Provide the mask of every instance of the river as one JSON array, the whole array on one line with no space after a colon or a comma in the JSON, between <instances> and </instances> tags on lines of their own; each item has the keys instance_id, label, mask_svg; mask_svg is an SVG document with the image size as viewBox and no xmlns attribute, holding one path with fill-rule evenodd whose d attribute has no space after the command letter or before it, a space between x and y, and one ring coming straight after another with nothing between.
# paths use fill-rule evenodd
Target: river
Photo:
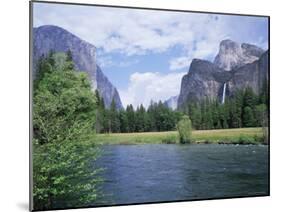
<instances>
[{"instance_id":1,"label":"river","mask_svg":"<svg viewBox=\"0 0 281 212\"><path fill-rule=\"evenodd\" d=\"M187 145L156 144L150 145L106 145L102 147L103 155L98 162L99 166L104 167L103 176L105 180L101 188L104 195L95 205L107 205L170 201L231 197L267 195L269 182L268 175L268 146L260 145L215 145L217 144Z\"/></svg>"}]
</instances>

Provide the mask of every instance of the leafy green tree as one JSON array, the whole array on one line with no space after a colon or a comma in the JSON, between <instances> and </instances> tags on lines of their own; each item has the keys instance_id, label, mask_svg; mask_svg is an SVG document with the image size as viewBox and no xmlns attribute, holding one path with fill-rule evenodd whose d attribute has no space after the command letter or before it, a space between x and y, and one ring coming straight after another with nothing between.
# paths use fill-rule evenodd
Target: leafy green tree
<instances>
[{"instance_id":1,"label":"leafy green tree","mask_svg":"<svg viewBox=\"0 0 281 212\"><path fill-rule=\"evenodd\" d=\"M190 118L188 116L184 115L180 121L179 121L177 125L177 129L179 134L180 143L190 143L191 141L192 125Z\"/></svg>"},{"instance_id":2,"label":"leafy green tree","mask_svg":"<svg viewBox=\"0 0 281 212\"><path fill-rule=\"evenodd\" d=\"M35 209L39 210L51 209L55 207L59 207L60 202L65 201L64 207L75 207L84 206L96 200L98 196L97 187L99 180L96 174L100 171L92 166L97 157L98 150L92 141L95 134L94 126L96 118L96 100L95 96L91 90L90 82L87 75L72 69L71 61L67 60L67 55L63 53L51 53L47 58L43 58L39 67L40 77L35 79L36 83L33 95L33 147L33 194Z\"/></svg>"},{"instance_id":3,"label":"leafy green tree","mask_svg":"<svg viewBox=\"0 0 281 212\"><path fill-rule=\"evenodd\" d=\"M78 131L77 128L76 137L79 133L79 140L75 141L66 140L62 142L53 142L42 145L37 144L34 140L33 159L33 186L34 208L37 210L43 210L64 207L80 207L89 205L98 199L100 194L97 186L103 181L99 176L101 169L94 167L93 163L100 153L90 140L91 139L88 131L83 129ZM85 134L86 136L82 139Z\"/></svg>"}]
</instances>

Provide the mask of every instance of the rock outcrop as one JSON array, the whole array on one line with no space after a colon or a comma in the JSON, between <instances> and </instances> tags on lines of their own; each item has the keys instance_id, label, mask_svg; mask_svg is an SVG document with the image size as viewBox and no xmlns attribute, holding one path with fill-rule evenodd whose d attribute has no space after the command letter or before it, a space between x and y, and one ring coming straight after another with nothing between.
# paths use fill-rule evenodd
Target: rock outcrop
<instances>
[{"instance_id":1,"label":"rock outcrop","mask_svg":"<svg viewBox=\"0 0 281 212\"><path fill-rule=\"evenodd\" d=\"M215 64L221 68L226 70L228 71L236 69L246 64L251 63L259 59L259 58L264 52L264 50L256 46L249 44L243 44L241 45L231 40L223 40L220 44L219 52L217 56L215 57L214 64Z\"/></svg>"},{"instance_id":2,"label":"rock outcrop","mask_svg":"<svg viewBox=\"0 0 281 212\"><path fill-rule=\"evenodd\" d=\"M182 78L180 94L178 100L178 109L182 108L187 102L199 101L207 98L210 99L217 99L222 101L223 96L230 96L234 94L236 90L251 87L256 94L258 95L268 78L268 51L265 51L260 48L250 44L244 44L240 45L230 40L221 41L219 53L216 57L214 63L207 61L198 59L194 59L191 63L188 74L187 74Z\"/></svg>"},{"instance_id":3,"label":"rock outcrop","mask_svg":"<svg viewBox=\"0 0 281 212\"><path fill-rule=\"evenodd\" d=\"M256 94L259 94L260 91L264 85L265 82L268 81L268 75L269 71L268 64L268 51L266 51L266 52L262 54L259 60L252 62L254 63L247 64L233 71L233 75L231 79L228 82L229 95L233 95L235 91L239 89L244 89L247 87L251 87Z\"/></svg>"},{"instance_id":4,"label":"rock outcrop","mask_svg":"<svg viewBox=\"0 0 281 212\"><path fill-rule=\"evenodd\" d=\"M182 78L180 94L178 100L178 108L182 107L188 102L192 102L201 100L206 98L213 99L217 98L219 96L219 92L224 82L230 79L231 75L230 73L226 72L222 69L210 62L205 60L193 59L190 66L189 73ZM225 76L224 73L228 73Z\"/></svg>"},{"instance_id":5,"label":"rock outcrop","mask_svg":"<svg viewBox=\"0 0 281 212\"><path fill-rule=\"evenodd\" d=\"M112 99L114 99L116 106L116 107L120 109L123 108L119 94L117 90L114 86L112 86L110 81L108 79L103 73L99 66L97 66L96 74L97 84L97 89L102 97L103 97L105 105L108 107L111 105Z\"/></svg>"},{"instance_id":6,"label":"rock outcrop","mask_svg":"<svg viewBox=\"0 0 281 212\"><path fill-rule=\"evenodd\" d=\"M95 46L83 40L71 33L64 29L57 26L49 25L45 25L33 29L33 72L37 71L36 70L36 64L38 60L41 55L47 55L51 49L56 52L66 52L69 50L71 51L74 63L77 70L85 72L88 74L91 81L93 90L97 89L99 91L105 102L105 106L109 108L113 98L118 108L122 108L122 104L117 90L111 83L103 73L101 69L97 66L96 61L96 50Z\"/></svg>"}]
</instances>

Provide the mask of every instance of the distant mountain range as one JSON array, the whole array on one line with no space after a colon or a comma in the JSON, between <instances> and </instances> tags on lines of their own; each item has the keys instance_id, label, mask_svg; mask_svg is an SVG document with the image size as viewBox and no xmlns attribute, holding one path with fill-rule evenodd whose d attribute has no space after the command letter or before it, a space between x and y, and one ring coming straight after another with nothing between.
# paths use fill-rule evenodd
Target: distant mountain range
<instances>
[{"instance_id":1,"label":"distant mountain range","mask_svg":"<svg viewBox=\"0 0 281 212\"><path fill-rule=\"evenodd\" d=\"M206 98L213 99L217 99L223 102L224 97L233 95L236 90L251 87L257 95L260 91L264 83L268 78L268 52L257 46L250 44L240 44L229 39L221 41L219 47L219 51L213 62L199 59L192 59L188 73L184 75L181 81L181 87L179 95L171 97L164 102L165 105L173 109L181 109L187 103L191 101L199 101ZM91 81L93 90L97 89L104 100L107 109L114 100L118 109L124 108L117 90L103 73L101 69L96 62L96 50L95 46L83 40L71 33L61 27L49 25L33 28L33 61L34 71L36 71L36 63L42 54L47 55L50 50L57 52L62 52L71 51L76 69L87 73Z\"/></svg>"},{"instance_id":2,"label":"distant mountain range","mask_svg":"<svg viewBox=\"0 0 281 212\"><path fill-rule=\"evenodd\" d=\"M45 25L33 29L33 71L36 71L36 64L39 58L42 54L47 55L50 50L57 52L67 52L69 49L72 53L74 63L77 70L85 72L88 74L91 81L93 90L97 89L104 100L106 107L109 107L113 99L114 100L118 109L123 108L121 100L119 94L117 90L103 73L101 69L96 62L96 50L95 46L81 39L73 34L62 28L57 26L49 25Z\"/></svg>"}]
</instances>

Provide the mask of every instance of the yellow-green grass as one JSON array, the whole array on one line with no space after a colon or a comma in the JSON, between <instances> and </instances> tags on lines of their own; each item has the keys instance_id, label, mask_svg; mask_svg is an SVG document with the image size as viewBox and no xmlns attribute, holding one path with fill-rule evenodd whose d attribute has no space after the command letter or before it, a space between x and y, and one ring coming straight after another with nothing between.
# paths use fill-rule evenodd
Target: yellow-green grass
<instances>
[{"instance_id":1,"label":"yellow-green grass","mask_svg":"<svg viewBox=\"0 0 281 212\"><path fill-rule=\"evenodd\" d=\"M192 131L192 143L245 143L244 140L251 141L247 143L260 143L259 140L261 140L263 133L262 128L238 128L236 129L230 129L208 130L196 130ZM177 139L178 134L177 131L168 131L164 132L153 132L131 133L119 133L101 134L97 134L95 142L99 144L160 144L164 140L168 138Z\"/></svg>"}]
</instances>

